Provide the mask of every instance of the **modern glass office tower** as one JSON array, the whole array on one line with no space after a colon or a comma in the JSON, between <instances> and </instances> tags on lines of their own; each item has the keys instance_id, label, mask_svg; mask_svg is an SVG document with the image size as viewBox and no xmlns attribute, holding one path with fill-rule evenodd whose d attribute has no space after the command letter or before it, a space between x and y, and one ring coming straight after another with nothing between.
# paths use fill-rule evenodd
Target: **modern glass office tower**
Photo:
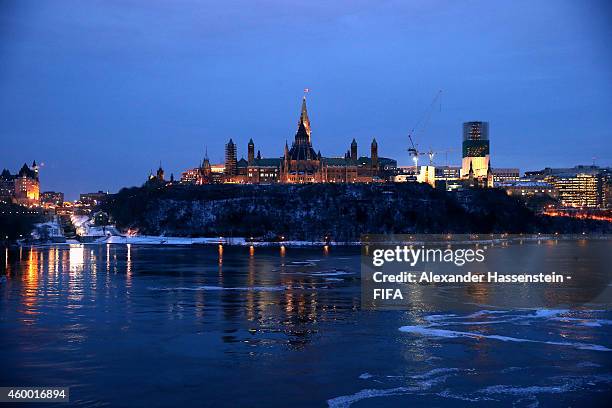
<instances>
[{"instance_id":1,"label":"modern glass office tower","mask_svg":"<svg viewBox=\"0 0 612 408\"><path fill-rule=\"evenodd\" d=\"M473 172L473 177L477 178L486 177L489 166L490 157L489 154L489 126L488 122L474 121L476 122L467 122L463 123L462 161L461 178L468 177L471 168Z\"/></svg>"}]
</instances>

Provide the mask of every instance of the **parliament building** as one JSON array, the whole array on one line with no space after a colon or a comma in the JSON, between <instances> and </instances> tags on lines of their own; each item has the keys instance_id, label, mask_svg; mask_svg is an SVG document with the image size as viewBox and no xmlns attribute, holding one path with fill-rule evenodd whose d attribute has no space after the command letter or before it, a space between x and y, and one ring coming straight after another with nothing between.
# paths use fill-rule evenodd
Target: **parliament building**
<instances>
[{"instance_id":1,"label":"parliament building","mask_svg":"<svg viewBox=\"0 0 612 408\"><path fill-rule=\"evenodd\" d=\"M231 138L225 147L225 167L223 177L223 182L236 183L346 183L387 181L397 166L397 162L391 159L378 156L378 146L376 140L372 140L370 147L370 156L359 156L357 143L354 138L344 157L323 157L320 151L315 151L311 137L311 126L304 97L302 101L301 111L294 139L290 147L285 143L283 156L278 158L262 158L260 151L255 154L255 145L252 139L248 142L247 151L247 159L237 159L237 147ZM202 169L202 174L208 173L209 169ZM203 178L202 183L208 182Z\"/></svg>"}]
</instances>

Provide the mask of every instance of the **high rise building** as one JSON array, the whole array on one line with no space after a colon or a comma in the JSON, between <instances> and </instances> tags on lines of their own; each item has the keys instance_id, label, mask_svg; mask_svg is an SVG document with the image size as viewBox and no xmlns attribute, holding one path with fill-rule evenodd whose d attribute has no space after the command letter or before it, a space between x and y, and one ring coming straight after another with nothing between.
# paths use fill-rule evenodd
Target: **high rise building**
<instances>
[{"instance_id":1,"label":"high rise building","mask_svg":"<svg viewBox=\"0 0 612 408\"><path fill-rule=\"evenodd\" d=\"M562 206L567 207L592 208L609 208L611 204L608 191L612 168L608 167L601 167L593 165L579 165L569 168L545 168L541 170L524 172L526 179L534 181L545 181L550 183L558 190L559 198Z\"/></svg>"},{"instance_id":2,"label":"high rise building","mask_svg":"<svg viewBox=\"0 0 612 408\"><path fill-rule=\"evenodd\" d=\"M612 209L612 175L606 175L606 176L603 181L602 192L602 207L608 209Z\"/></svg>"},{"instance_id":3,"label":"high rise building","mask_svg":"<svg viewBox=\"0 0 612 408\"><path fill-rule=\"evenodd\" d=\"M8 169L4 169L0 175L0 202L11 203L15 194L15 186L14 177Z\"/></svg>"},{"instance_id":4,"label":"high rise building","mask_svg":"<svg viewBox=\"0 0 612 408\"><path fill-rule=\"evenodd\" d=\"M474 121L476 122L466 122L463 124L462 161L461 178L469 178L471 168L475 179L479 179L486 178L490 167L489 144L489 126L488 122Z\"/></svg>"},{"instance_id":5,"label":"high rise building","mask_svg":"<svg viewBox=\"0 0 612 408\"><path fill-rule=\"evenodd\" d=\"M559 199L564 207L591 208L599 207L601 200L601 193L597 175L591 174L579 173L577 174L568 174L560 176L547 178L547 181L551 183L558 192Z\"/></svg>"}]
</instances>

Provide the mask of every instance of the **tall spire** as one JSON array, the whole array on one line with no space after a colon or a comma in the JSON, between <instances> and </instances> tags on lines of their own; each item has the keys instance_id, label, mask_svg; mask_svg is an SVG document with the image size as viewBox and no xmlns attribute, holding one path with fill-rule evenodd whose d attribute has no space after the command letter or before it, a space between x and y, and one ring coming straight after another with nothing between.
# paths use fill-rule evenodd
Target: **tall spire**
<instances>
[{"instance_id":1,"label":"tall spire","mask_svg":"<svg viewBox=\"0 0 612 408\"><path fill-rule=\"evenodd\" d=\"M298 130L300 126L302 123L304 127L308 136L308 140L310 143L311 131L310 122L308 116L306 102L306 96L304 95L302 102L300 118L298 124Z\"/></svg>"},{"instance_id":2,"label":"tall spire","mask_svg":"<svg viewBox=\"0 0 612 408\"><path fill-rule=\"evenodd\" d=\"M207 147L205 147L205 154L200 167L202 168L200 169L205 169L208 167L210 167L210 163L208 154Z\"/></svg>"},{"instance_id":3,"label":"tall spire","mask_svg":"<svg viewBox=\"0 0 612 408\"><path fill-rule=\"evenodd\" d=\"M159 167L156 173L158 180L163 181L164 179L164 170L163 170L161 161L160 159Z\"/></svg>"},{"instance_id":4,"label":"tall spire","mask_svg":"<svg viewBox=\"0 0 612 408\"><path fill-rule=\"evenodd\" d=\"M255 148L254 143L252 138L250 138L248 145L248 163L249 165L253 165L254 164L255 156Z\"/></svg>"}]
</instances>

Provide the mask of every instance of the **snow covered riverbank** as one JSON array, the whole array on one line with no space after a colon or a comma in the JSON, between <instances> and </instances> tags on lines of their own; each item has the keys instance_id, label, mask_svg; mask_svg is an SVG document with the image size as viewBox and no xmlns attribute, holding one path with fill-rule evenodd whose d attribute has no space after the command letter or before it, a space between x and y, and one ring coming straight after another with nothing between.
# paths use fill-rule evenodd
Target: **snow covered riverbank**
<instances>
[{"instance_id":1,"label":"snow covered riverbank","mask_svg":"<svg viewBox=\"0 0 612 408\"><path fill-rule=\"evenodd\" d=\"M102 237L86 242L70 239L62 243L37 243L36 246L65 245L100 245L104 244L121 245L126 245L185 246L217 245L221 244L231 246L248 246L265 247L270 246L303 247L333 245L357 246L362 244L359 242L339 243L333 242L329 243L321 242L299 241L276 241L272 242L250 241L243 237L226 238L214 237L201 237L195 238L179 237L157 236L142 236L114 236ZM23 242L22 245L31 247L32 243Z\"/></svg>"},{"instance_id":2,"label":"snow covered riverbank","mask_svg":"<svg viewBox=\"0 0 612 408\"><path fill-rule=\"evenodd\" d=\"M179 237L157 236L113 236L95 241L95 243L124 244L147 245L215 245L219 244L241 246L325 246L326 242L294 241L274 241L270 242L256 241L251 241L244 237L201 237L195 238ZM342 243L342 245L360 245L360 242L351 242L349 243ZM337 245L340 243L330 243Z\"/></svg>"}]
</instances>

